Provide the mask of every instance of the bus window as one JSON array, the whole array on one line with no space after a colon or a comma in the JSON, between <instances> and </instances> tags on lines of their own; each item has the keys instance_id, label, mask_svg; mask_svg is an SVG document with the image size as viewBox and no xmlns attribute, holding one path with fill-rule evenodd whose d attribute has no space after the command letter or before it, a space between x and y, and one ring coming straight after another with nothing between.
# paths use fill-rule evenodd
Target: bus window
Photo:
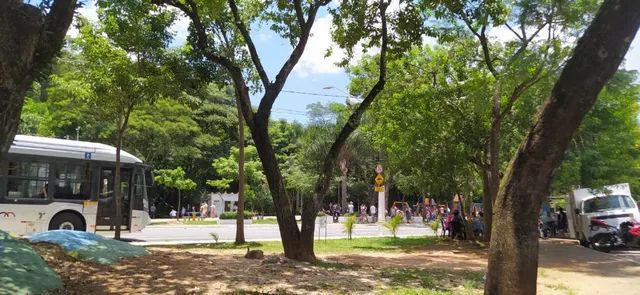
<instances>
[{"instance_id":1,"label":"bus window","mask_svg":"<svg viewBox=\"0 0 640 295\"><path fill-rule=\"evenodd\" d=\"M7 174L8 178L7 183L7 191L6 198L18 199L22 198L45 199L48 197L48 189L49 167L49 163L23 161L25 162L9 161Z\"/></svg>"},{"instance_id":2,"label":"bus window","mask_svg":"<svg viewBox=\"0 0 640 295\"><path fill-rule=\"evenodd\" d=\"M56 166L55 178L56 184L54 188L54 199L67 199L88 200L90 197L91 183L90 185L91 177L91 170L88 163L84 165L60 164Z\"/></svg>"}]
</instances>

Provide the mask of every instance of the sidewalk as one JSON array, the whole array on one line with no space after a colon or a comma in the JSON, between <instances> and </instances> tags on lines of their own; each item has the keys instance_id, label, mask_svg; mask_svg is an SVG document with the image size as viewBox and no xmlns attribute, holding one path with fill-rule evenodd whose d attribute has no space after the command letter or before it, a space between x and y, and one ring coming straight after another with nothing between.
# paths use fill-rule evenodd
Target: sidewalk
<instances>
[{"instance_id":1,"label":"sidewalk","mask_svg":"<svg viewBox=\"0 0 640 295\"><path fill-rule=\"evenodd\" d=\"M631 295L640 293L638 285L640 281L640 263L616 254L603 253L580 246L574 240L541 240L539 249L538 294L570 294L599 295L611 294L622 295L627 294Z\"/></svg>"}]
</instances>

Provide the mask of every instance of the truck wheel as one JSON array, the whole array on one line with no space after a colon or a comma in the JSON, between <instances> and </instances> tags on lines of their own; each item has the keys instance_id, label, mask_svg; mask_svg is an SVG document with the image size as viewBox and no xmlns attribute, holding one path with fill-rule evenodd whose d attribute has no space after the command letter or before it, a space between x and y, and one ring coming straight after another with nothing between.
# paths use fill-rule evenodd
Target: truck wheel
<instances>
[{"instance_id":1,"label":"truck wheel","mask_svg":"<svg viewBox=\"0 0 640 295\"><path fill-rule=\"evenodd\" d=\"M54 217L51 221L49 226L49 230L68 230L85 231L85 226L83 220L77 215L72 213L64 212L56 215Z\"/></svg>"},{"instance_id":2,"label":"truck wheel","mask_svg":"<svg viewBox=\"0 0 640 295\"><path fill-rule=\"evenodd\" d=\"M579 243L580 245L584 247L589 247L589 242L585 240L581 239L580 238Z\"/></svg>"}]
</instances>

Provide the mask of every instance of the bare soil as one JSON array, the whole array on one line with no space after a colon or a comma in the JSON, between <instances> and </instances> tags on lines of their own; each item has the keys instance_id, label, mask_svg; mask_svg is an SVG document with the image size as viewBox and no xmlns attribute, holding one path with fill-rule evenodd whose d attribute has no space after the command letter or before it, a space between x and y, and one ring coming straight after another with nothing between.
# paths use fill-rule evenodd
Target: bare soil
<instances>
[{"instance_id":1,"label":"bare soil","mask_svg":"<svg viewBox=\"0 0 640 295\"><path fill-rule=\"evenodd\" d=\"M469 274L481 279L482 274L469 272L468 265L473 269L481 270L480 263L469 262L459 250L448 251L438 250L427 253L369 253L354 255L330 255L322 257L322 262L318 264L291 261L279 255L269 254L262 260L245 259L242 251L199 249L189 250L165 248L151 248L152 256L125 259L115 265L101 265L77 260L65 254L56 245L38 244L34 247L61 276L65 283L64 288L51 294L341 294L370 294L401 287L416 288L426 287L419 279L427 272L437 278L427 286L431 289L452 291L452 294L481 294L481 283L466 289L462 286ZM474 259L483 259L481 255L469 254Z\"/></svg>"},{"instance_id":2,"label":"bare soil","mask_svg":"<svg viewBox=\"0 0 640 295\"><path fill-rule=\"evenodd\" d=\"M321 257L323 263L313 264L292 261L274 253L268 253L263 260L245 259L243 251L233 250L150 248L152 255L146 257L130 258L113 265L103 265L79 261L63 253L56 245L39 244L34 247L61 276L65 283L64 288L52 294L372 294L376 293L395 294L403 293L402 288L417 288L421 290L451 291L445 294L482 294L482 277L486 269L487 251L472 244L451 242L409 251L397 252L364 252L356 254L330 254ZM569 243L541 242L540 251L540 268L538 282L538 294L618 294L640 294L635 288L640 272L640 264L620 259L614 255L601 253Z\"/></svg>"}]
</instances>

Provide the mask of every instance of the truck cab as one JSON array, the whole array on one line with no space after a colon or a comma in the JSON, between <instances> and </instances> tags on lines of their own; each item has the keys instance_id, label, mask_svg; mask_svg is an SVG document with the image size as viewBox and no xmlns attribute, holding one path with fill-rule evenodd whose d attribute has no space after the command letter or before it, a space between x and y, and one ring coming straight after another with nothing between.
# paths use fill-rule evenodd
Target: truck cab
<instances>
[{"instance_id":1,"label":"truck cab","mask_svg":"<svg viewBox=\"0 0 640 295\"><path fill-rule=\"evenodd\" d=\"M627 221L640 221L640 213L637 205L631 195L630 188L627 183L619 184L606 186L601 189L597 190L586 188L574 190L567 196L568 200L566 200L569 207L567 214L568 218L569 232L571 237L579 240L582 245L587 246L590 236L591 219L598 219L609 225L619 228L620 224Z\"/></svg>"}]
</instances>

